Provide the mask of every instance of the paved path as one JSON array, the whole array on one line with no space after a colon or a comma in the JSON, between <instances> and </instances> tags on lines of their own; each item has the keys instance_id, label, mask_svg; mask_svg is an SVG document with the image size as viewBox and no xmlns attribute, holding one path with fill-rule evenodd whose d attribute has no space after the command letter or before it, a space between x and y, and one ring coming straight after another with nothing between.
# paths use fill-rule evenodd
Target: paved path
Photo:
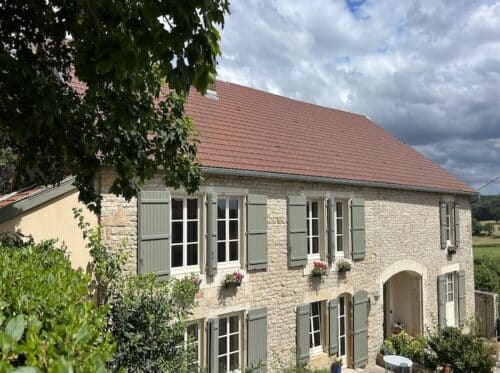
<instances>
[{"instance_id":1,"label":"paved path","mask_svg":"<svg viewBox=\"0 0 500 373\"><path fill-rule=\"evenodd\" d=\"M342 371L344 373L356 373L360 372L367 373L381 373L385 372L385 369L379 366L375 365L374 365L364 369L349 369L343 368Z\"/></svg>"}]
</instances>

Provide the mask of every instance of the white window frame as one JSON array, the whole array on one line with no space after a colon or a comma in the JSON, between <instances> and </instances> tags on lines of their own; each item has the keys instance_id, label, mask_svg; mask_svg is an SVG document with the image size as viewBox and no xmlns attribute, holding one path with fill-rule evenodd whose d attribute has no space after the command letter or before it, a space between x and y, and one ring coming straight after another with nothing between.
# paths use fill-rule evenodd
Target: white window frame
<instances>
[{"instance_id":1,"label":"white window frame","mask_svg":"<svg viewBox=\"0 0 500 373\"><path fill-rule=\"evenodd\" d=\"M172 200L177 199L182 199L183 203L183 219L173 219L171 212L170 227L171 231L170 248L170 262L171 270L173 275L191 273L199 273L201 264L201 254L202 218L201 214L202 210L201 208L202 202L200 196L174 195L171 198L170 208L172 213ZM182 244L183 262L182 266L178 266L174 267L172 257L173 253L172 246L178 246L181 244L172 242L173 233L173 223L182 221L183 231ZM193 265L187 265L187 246L195 243L197 244L197 264ZM197 241L188 242L187 239L187 222L197 222L198 231L197 234ZM197 219L187 219L187 200L192 199L197 200Z\"/></svg>"},{"instance_id":2,"label":"white window frame","mask_svg":"<svg viewBox=\"0 0 500 373\"><path fill-rule=\"evenodd\" d=\"M310 304L309 325L309 338L310 354L312 355L317 354L323 352L323 329L322 331L323 323L323 314L322 316L323 308L323 302L319 301L318 302L314 302ZM319 345L314 345L314 334L316 334L319 333L319 341L320 339ZM314 320L319 318L319 329L314 330ZM313 304L318 304L318 314L313 314Z\"/></svg>"},{"instance_id":3,"label":"white window frame","mask_svg":"<svg viewBox=\"0 0 500 373\"><path fill-rule=\"evenodd\" d=\"M222 335L222 337L219 333L217 344L220 338L227 337L226 353L222 354L218 353L217 356L217 365L218 367L220 357L225 357L227 369L226 372L218 372L221 373L240 373L242 365L242 336L243 332L242 327L242 317L240 313L233 313L219 316L217 322L220 323L221 319L226 319L226 334ZM230 364L230 355L238 352L238 369L233 370L229 370ZM238 332L230 332L230 317L238 317ZM232 335L238 335L238 350L230 351L230 340ZM219 326L219 332L220 334L220 324Z\"/></svg>"},{"instance_id":4,"label":"white window frame","mask_svg":"<svg viewBox=\"0 0 500 373\"><path fill-rule=\"evenodd\" d=\"M305 202L307 203L306 210L306 221L307 227L309 234L306 233L307 241L307 256L309 261L318 260L321 258L321 238L322 226L321 205L320 200L316 199L309 199ZM318 242L318 253L312 253L313 242L313 238L317 238ZM312 206L313 202L317 204L317 217L312 217ZM317 221L318 228L317 231L317 235L313 235L313 229L312 229L314 221Z\"/></svg>"},{"instance_id":5,"label":"white window frame","mask_svg":"<svg viewBox=\"0 0 500 373\"><path fill-rule=\"evenodd\" d=\"M346 360L348 344L348 339L347 330L348 326L347 307L347 296L340 296L338 299L339 310L338 315L338 357L342 359L345 364ZM342 337L344 338L344 354L341 355ZM342 322L344 325L344 334L341 334L341 326ZM341 311L341 298L343 301L343 308Z\"/></svg>"},{"instance_id":6,"label":"white window frame","mask_svg":"<svg viewBox=\"0 0 500 373\"><path fill-rule=\"evenodd\" d=\"M342 258L349 255L350 251L350 207L350 199L338 198L340 199L334 199L335 207L334 220L335 218L335 244L335 257ZM337 203L342 203L342 216L343 217L339 218L337 214ZM337 223L340 218L342 220L342 234L338 234ZM338 247L338 236L342 236L343 247L341 248ZM348 255L345 254L348 253Z\"/></svg>"},{"instance_id":7,"label":"white window frame","mask_svg":"<svg viewBox=\"0 0 500 373\"><path fill-rule=\"evenodd\" d=\"M458 310L458 283L457 285L458 273L455 271L445 273L445 293L446 303L453 303L453 311L454 321L450 326L457 326Z\"/></svg>"},{"instance_id":8,"label":"white window frame","mask_svg":"<svg viewBox=\"0 0 500 373\"><path fill-rule=\"evenodd\" d=\"M223 195L217 196L217 232L218 230L218 225L219 221L225 221L225 230L226 236L224 240L220 240L217 234L217 267L221 269L230 268L239 268L241 263L242 251L242 217L242 210L243 200L241 196ZM237 218L229 218L229 200L238 200L238 214ZM237 239L229 239L229 221L237 221L238 225L237 233L238 235ZM229 250L230 242L238 242L238 256L237 260L229 260L229 256L230 252ZM225 242L225 248L226 260L222 262L218 262L218 248L219 242ZM218 218L218 200L225 200L225 218Z\"/></svg>"}]
</instances>

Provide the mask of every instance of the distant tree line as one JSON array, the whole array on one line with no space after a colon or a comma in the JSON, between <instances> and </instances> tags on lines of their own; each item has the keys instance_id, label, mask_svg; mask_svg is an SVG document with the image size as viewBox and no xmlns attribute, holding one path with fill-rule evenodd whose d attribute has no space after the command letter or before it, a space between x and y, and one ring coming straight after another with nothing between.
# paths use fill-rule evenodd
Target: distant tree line
<instances>
[{"instance_id":1,"label":"distant tree line","mask_svg":"<svg viewBox=\"0 0 500 373\"><path fill-rule=\"evenodd\" d=\"M497 221L500 220L500 195L493 195L489 196L481 196L477 201L473 202L472 207L472 217L478 221L489 220L493 220Z\"/></svg>"}]
</instances>

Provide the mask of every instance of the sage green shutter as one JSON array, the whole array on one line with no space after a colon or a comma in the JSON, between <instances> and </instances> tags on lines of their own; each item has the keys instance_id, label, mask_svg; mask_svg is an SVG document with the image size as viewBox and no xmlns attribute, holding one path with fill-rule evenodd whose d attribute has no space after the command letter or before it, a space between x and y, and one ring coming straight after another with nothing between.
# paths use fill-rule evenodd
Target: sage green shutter
<instances>
[{"instance_id":1,"label":"sage green shutter","mask_svg":"<svg viewBox=\"0 0 500 373\"><path fill-rule=\"evenodd\" d=\"M212 192L207 194L207 229L206 252L206 266L207 274L211 275L215 275L217 272L217 194Z\"/></svg>"},{"instance_id":2,"label":"sage green shutter","mask_svg":"<svg viewBox=\"0 0 500 373\"><path fill-rule=\"evenodd\" d=\"M249 270L267 269L267 196L263 195L257 195L249 194L247 197L247 265Z\"/></svg>"},{"instance_id":3,"label":"sage green shutter","mask_svg":"<svg viewBox=\"0 0 500 373\"><path fill-rule=\"evenodd\" d=\"M306 198L303 196L288 196L288 261L289 267L305 266L307 262L307 235L306 208Z\"/></svg>"},{"instance_id":4,"label":"sage green shutter","mask_svg":"<svg viewBox=\"0 0 500 373\"><path fill-rule=\"evenodd\" d=\"M458 247L460 244L460 224L459 207L459 203L455 201L454 206L454 244Z\"/></svg>"},{"instance_id":5,"label":"sage green shutter","mask_svg":"<svg viewBox=\"0 0 500 373\"><path fill-rule=\"evenodd\" d=\"M170 193L167 191L152 191L142 190L139 195L139 220L138 229L139 243L139 254L138 271L140 274L151 273L155 273L159 279L168 279L170 274Z\"/></svg>"},{"instance_id":6,"label":"sage green shutter","mask_svg":"<svg viewBox=\"0 0 500 373\"><path fill-rule=\"evenodd\" d=\"M209 319L208 322L208 373L218 373L218 356L219 350L218 352L219 323L219 319Z\"/></svg>"},{"instance_id":7,"label":"sage green shutter","mask_svg":"<svg viewBox=\"0 0 500 373\"><path fill-rule=\"evenodd\" d=\"M248 346L248 357L247 366L250 368L259 368L251 372L265 372L267 364L267 308L262 308L260 309L250 310L248 313L247 324Z\"/></svg>"},{"instance_id":8,"label":"sage green shutter","mask_svg":"<svg viewBox=\"0 0 500 373\"><path fill-rule=\"evenodd\" d=\"M355 368L366 366L368 359L368 295L366 291L360 289L353 297L353 364Z\"/></svg>"},{"instance_id":9,"label":"sage green shutter","mask_svg":"<svg viewBox=\"0 0 500 373\"><path fill-rule=\"evenodd\" d=\"M366 250L365 245L365 204L363 199L357 198L353 198L351 204L351 219L352 241L352 256L353 260L359 260L364 258Z\"/></svg>"},{"instance_id":10,"label":"sage green shutter","mask_svg":"<svg viewBox=\"0 0 500 373\"><path fill-rule=\"evenodd\" d=\"M338 328L338 311L339 313L338 304L338 299L333 299L329 301L329 355L338 354L339 350L338 337L339 339Z\"/></svg>"},{"instance_id":11,"label":"sage green shutter","mask_svg":"<svg viewBox=\"0 0 500 373\"><path fill-rule=\"evenodd\" d=\"M335 256L335 242L336 238L335 231L336 227L335 214L335 202L333 198L329 198L327 201L327 214L328 226L327 230L328 234L327 233L328 239L328 255L329 263L333 263Z\"/></svg>"},{"instance_id":12,"label":"sage green shutter","mask_svg":"<svg viewBox=\"0 0 500 373\"><path fill-rule=\"evenodd\" d=\"M440 215L440 241L441 249L446 249L447 245L447 232L446 211L446 203L445 201L441 201L439 205Z\"/></svg>"},{"instance_id":13,"label":"sage green shutter","mask_svg":"<svg viewBox=\"0 0 500 373\"><path fill-rule=\"evenodd\" d=\"M458 308L459 322L459 326L462 327L465 325L466 319L466 301L465 278L465 271L461 269L458 273Z\"/></svg>"},{"instance_id":14,"label":"sage green shutter","mask_svg":"<svg viewBox=\"0 0 500 373\"><path fill-rule=\"evenodd\" d=\"M443 329L446 325L446 275L442 274L443 275L438 275L437 280L437 287L438 295L437 293L438 301L438 327Z\"/></svg>"},{"instance_id":15,"label":"sage green shutter","mask_svg":"<svg viewBox=\"0 0 500 373\"><path fill-rule=\"evenodd\" d=\"M296 353L297 361L301 363L306 363L309 359L309 355L310 343L309 338L310 326L309 319L310 309L310 305L302 305L297 307L296 314Z\"/></svg>"}]
</instances>

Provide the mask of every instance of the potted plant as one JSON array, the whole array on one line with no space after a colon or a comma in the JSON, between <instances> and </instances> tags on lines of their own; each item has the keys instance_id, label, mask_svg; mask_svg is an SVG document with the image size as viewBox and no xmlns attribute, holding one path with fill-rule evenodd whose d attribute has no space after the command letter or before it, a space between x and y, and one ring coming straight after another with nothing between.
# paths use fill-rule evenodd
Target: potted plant
<instances>
[{"instance_id":1,"label":"potted plant","mask_svg":"<svg viewBox=\"0 0 500 373\"><path fill-rule=\"evenodd\" d=\"M456 253L458 248L457 245L452 245L448 246L447 250L449 255L457 254Z\"/></svg>"},{"instance_id":2,"label":"potted plant","mask_svg":"<svg viewBox=\"0 0 500 373\"><path fill-rule=\"evenodd\" d=\"M347 261L343 260L341 260L336 263L337 268L338 272L343 273L345 273L351 270L351 264Z\"/></svg>"},{"instance_id":3,"label":"potted plant","mask_svg":"<svg viewBox=\"0 0 500 373\"><path fill-rule=\"evenodd\" d=\"M340 358L334 357L334 359L331 365L331 373L342 373L342 369L343 363L342 358Z\"/></svg>"},{"instance_id":4,"label":"potted plant","mask_svg":"<svg viewBox=\"0 0 500 373\"><path fill-rule=\"evenodd\" d=\"M313 268L311 272L311 276L314 277L321 277L327 275L327 270L328 266L327 263L326 263L322 261L314 261L313 266Z\"/></svg>"},{"instance_id":5,"label":"potted plant","mask_svg":"<svg viewBox=\"0 0 500 373\"><path fill-rule=\"evenodd\" d=\"M194 274L192 273L190 277L191 282L196 286L199 287L202 281L202 280L199 274Z\"/></svg>"},{"instance_id":6,"label":"potted plant","mask_svg":"<svg viewBox=\"0 0 500 373\"><path fill-rule=\"evenodd\" d=\"M240 271L235 271L231 274L227 274L224 278L222 283L225 288L230 288L242 286L241 285L244 276Z\"/></svg>"}]
</instances>

